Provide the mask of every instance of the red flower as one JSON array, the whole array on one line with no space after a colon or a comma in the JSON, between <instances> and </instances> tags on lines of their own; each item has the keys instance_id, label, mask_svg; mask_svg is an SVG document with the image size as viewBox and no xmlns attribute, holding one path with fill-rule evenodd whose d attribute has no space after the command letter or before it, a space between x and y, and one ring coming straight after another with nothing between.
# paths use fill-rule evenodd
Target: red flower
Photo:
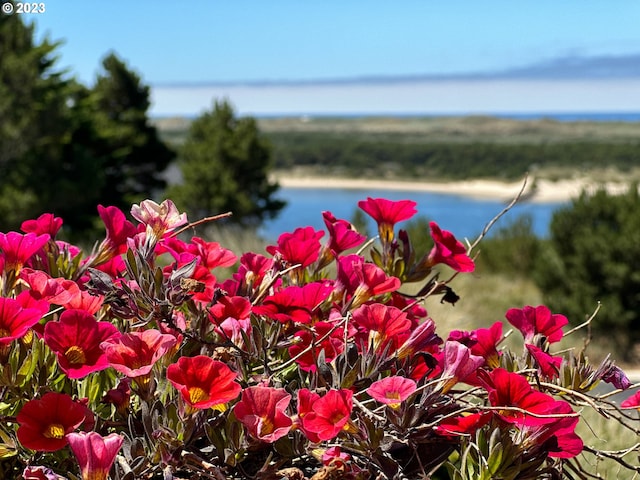
<instances>
[{"instance_id":1,"label":"red flower","mask_svg":"<svg viewBox=\"0 0 640 480\"><path fill-rule=\"evenodd\" d=\"M44 213L34 220L34 219L24 221L21 225L21 230L26 233L34 233L38 235L47 234L52 238L54 238L62 226L63 222L63 218L56 217L51 213Z\"/></svg>"},{"instance_id":2,"label":"red flower","mask_svg":"<svg viewBox=\"0 0 640 480\"><path fill-rule=\"evenodd\" d=\"M389 343L395 351L408 337L410 331L411 323L406 314L397 308L377 303L363 305L353 312L353 321L359 330L356 336L356 343L360 345L364 344L365 348L372 346L374 350L384 349Z\"/></svg>"},{"instance_id":3,"label":"red flower","mask_svg":"<svg viewBox=\"0 0 640 480\"><path fill-rule=\"evenodd\" d=\"M16 418L19 425L17 432L18 441L26 448L39 451L56 451L66 446L67 442L66 436L85 422L92 423L91 413L85 406L72 400L70 396L60 393L50 392L43 395L41 399L35 399L28 402L23 406Z\"/></svg>"},{"instance_id":4,"label":"red flower","mask_svg":"<svg viewBox=\"0 0 640 480\"><path fill-rule=\"evenodd\" d=\"M395 409L399 408L400 404L416 391L417 387L413 380L399 376L391 376L379 380L375 382L366 390L369 395L377 401L390 406Z\"/></svg>"},{"instance_id":5,"label":"red flower","mask_svg":"<svg viewBox=\"0 0 640 480\"><path fill-rule=\"evenodd\" d=\"M67 439L79 465L81 470L83 479L98 480L107 480L109 476L109 471L115 460L117 454L121 447L124 440L123 436L114 433L104 437L95 432L91 432L83 433L68 433Z\"/></svg>"},{"instance_id":6,"label":"red flower","mask_svg":"<svg viewBox=\"0 0 640 480\"><path fill-rule=\"evenodd\" d=\"M186 251L200 257L201 261L201 265L209 269L213 269L217 267L227 267L233 265L237 259L236 255L231 251L220 246L220 244L215 242L208 242L198 237L193 237L190 244L186 244Z\"/></svg>"},{"instance_id":7,"label":"red flower","mask_svg":"<svg viewBox=\"0 0 640 480\"><path fill-rule=\"evenodd\" d=\"M517 424L521 426L532 426L543 425L556 422L557 418L539 416L552 413L554 408L558 408L556 404L565 402L557 401L551 396L533 389L526 378L516 373L509 372L501 368L496 368L483 377L485 387L489 393L488 397L492 406L499 406L516 407L521 410L532 413L538 416L527 415L524 411L504 410L499 415L501 419L509 423Z\"/></svg>"},{"instance_id":8,"label":"red flower","mask_svg":"<svg viewBox=\"0 0 640 480\"><path fill-rule=\"evenodd\" d=\"M244 424L251 436L267 443L271 443L288 434L293 424L292 420L285 412L292 397L282 388L276 388L260 386L255 386L243 389L241 400L234 407L233 412L240 422Z\"/></svg>"},{"instance_id":9,"label":"red flower","mask_svg":"<svg viewBox=\"0 0 640 480\"><path fill-rule=\"evenodd\" d=\"M344 329L340 328L335 328L334 324L327 322L317 322L309 329L297 331L293 338L294 344L288 348L291 359L296 357L296 362L302 371L316 371L317 367L317 360L319 352L324 350L324 360L328 363L335 359L344 349ZM309 349L306 353L300 354L304 351L313 343L313 348Z\"/></svg>"},{"instance_id":10,"label":"red flower","mask_svg":"<svg viewBox=\"0 0 640 480\"><path fill-rule=\"evenodd\" d=\"M213 324L218 325L228 318L233 318L237 320L245 319L249 317L251 312L251 303L248 298L241 296L222 296L214 305L209 308L209 319Z\"/></svg>"},{"instance_id":11,"label":"red flower","mask_svg":"<svg viewBox=\"0 0 640 480\"><path fill-rule=\"evenodd\" d=\"M49 348L56 353L59 365L69 378L74 379L83 378L89 374L110 367L106 356L100 347L101 343L120 334L116 327L108 322L98 322L93 315L83 310L65 310L61 315L59 321L46 323L44 331L44 339Z\"/></svg>"},{"instance_id":12,"label":"red flower","mask_svg":"<svg viewBox=\"0 0 640 480\"><path fill-rule=\"evenodd\" d=\"M362 235L356 231L352 224L344 220L335 218L332 213L328 211L323 211L322 215L329 234L329 238L328 249L336 256L345 251L360 245L366 240L366 236Z\"/></svg>"},{"instance_id":13,"label":"red flower","mask_svg":"<svg viewBox=\"0 0 640 480\"><path fill-rule=\"evenodd\" d=\"M177 338L168 334L163 334L157 330L149 329L141 332L133 332L114 337L101 343L100 347L104 352L111 367L130 378L146 375L150 372L153 366L164 354L175 346Z\"/></svg>"},{"instance_id":14,"label":"red flower","mask_svg":"<svg viewBox=\"0 0 640 480\"><path fill-rule=\"evenodd\" d=\"M525 343L532 343L536 334L542 335L550 343L559 342L563 336L562 327L568 324L567 318L563 315L551 313L548 307L543 305L535 307L526 306L522 309L509 309L506 314L507 320L525 336Z\"/></svg>"},{"instance_id":15,"label":"red flower","mask_svg":"<svg viewBox=\"0 0 640 480\"><path fill-rule=\"evenodd\" d=\"M166 373L167 378L180 393L185 401L194 408L204 409L224 404L236 398L241 390L241 386L235 380L237 375L224 363L203 355L192 357L180 357L177 362L168 367Z\"/></svg>"},{"instance_id":16,"label":"red flower","mask_svg":"<svg viewBox=\"0 0 640 480\"><path fill-rule=\"evenodd\" d=\"M50 236L47 234L38 235L34 233L21 234L13 231L6 233L0 233L0 250L2 250L2 256L4 259L4 267L5 271L20 271L23 265L35 254L50 240Z\"/></svg>"},{"instance_id":17,"label":"red flower","mask_svg":"<svg viewBox=\"0 0 640 480\"><path fill-rule=\"evenodd\" d=\"M313 406L316 401L320 399L320 395L306 388L302 388L297 391L297 411L298 415L297 426L311 442L316 443L322 442L317 433L306 429L304 425L304 418L313 411Z\"/></svg>"},{"instance_id":18,"label":"red flower","mask_svg":"<svg viewBox=\"0 0 640 480\"><path fill-rule=\"evenodd\" d=\"M383 243L388 243L393 239L394 233L393 229L396 223L409 219L418 212L415 208L416 202L408 200L393 201L381 198L375 198L368 197L367 200L358 202L358 206L375 220L378 226L380 238Z\"/></svg>"},{"instance_id":19,"label":"red flower","mask_svg":"<svg viewBox=\"0 0 640 480\"><path fill-rule=\"evenodd\" d=\"M447 265L458 272L470 272L474 270L475 266L473 261L467 254L466 249L462 243L457 240L451 232L441 230L435 222L430 222L431 235L434 242L434 246L428 256L428 265L431 266L442 263Z\"/></svg>"},{"instance_id":20,"label":"red flower","mask_svg":"<svg viewBox=\"0 0 640 480\"><path fill-rule=\"evenodd\" d=\"M350 390L342 389L340 390L331 390L321 397L313 402L312 409L303 417L302 421L304 429L317 434L319 440L329 440L335 438L342 430L346 430L349 426L349 421L353 406L353 392Z\"/></svg>"},{"instance_id":21,"label":"red flower","mask_svg":"<svg viewBox=\"0 0 640 480\"><path fill-rule=\"evenodd\" d=\"M272 268L274 262L272 258L268 258L262 255L251 252L249 252L242 255L240 259L240 264L236 274L234 274L234 279L249 290L254 287L258 287L260 286L267 271Z\"/></svg>"},{"instance_id":22,"label":"red flower","mask_svg":"<svg viewBox=\"0 0 640 480\"><path fill-rule=\"evenodd\" d=\"M478 329L469 332L465 331L453 330L450 332L448 340L456 341L470 348L472 354L485 358L485 365L491 368L497 368L500 364L499 357L501 353L497 350L497 346L502 337L502 322L495 322L489 329L483 328Z\"/></svg>"},{"instance_id":23,"label":"red flower","mask_svg":"<svg viewBox=\"0 0 640 480\"><path fill-rule=\"evenodd\" d=\"M300 264L302 269L308 266L318 259L321 246L319 239L324 235L324 231L317 231L312 227L296 228L293 233L282 233L278 239L278 246L267 246L265 250L272 255L279 253L285 261L292 265Z\"/></svg>"},{"instance_id":24,"label":"red flower","mask_svg":"<svg viewBox=\"0 0 640 480\"><path fill-rule=\"evenodd\" d=\"M309 323L319 307L328 297L333 290L333 285L328 282L312 282L301 287L295 286L289 286L265 298L261 305L254 306L252 310L254 314L263 315L283 323L290 321L298 323Z\"/></svg>"}]
</instances>

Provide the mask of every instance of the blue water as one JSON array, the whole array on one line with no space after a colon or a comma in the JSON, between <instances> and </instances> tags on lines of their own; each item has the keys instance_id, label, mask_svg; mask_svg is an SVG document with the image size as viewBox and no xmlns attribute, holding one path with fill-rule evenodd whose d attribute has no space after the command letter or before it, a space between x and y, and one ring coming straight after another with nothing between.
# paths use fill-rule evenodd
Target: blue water
<instances>
[{"instance_id":1,"label":"blue water","mask_svg":"<svg viewBox=\"0 0 640 480\"><path fill-rule=\"evenodd\" d=\"M312 226L317 229L326 229L322 217L322 211L327 210L332 212L335 217L352 221L359 201L365 199L369 196L375 198L381 197L396 201L406 199L417 202L418 215L437 222L442 229L451 231L459 238L466 238L473 240L482 230L487 223L506 206L505 202L490 200L482 200L456 195L434 193L385 190L373 190L326 188L281 188L277 197L286 201L287 205L276 219L266 222L260 232L266 239L275 240L282 232L292 232L296 227ZM498 221L492 231L506 225L522 214L531 215L533 232L540 237L547 237L552 213L564 203L525 203L517 205ZM371 221L369 232L375 232L375 224Z\"/></svg>"}]
</instances>

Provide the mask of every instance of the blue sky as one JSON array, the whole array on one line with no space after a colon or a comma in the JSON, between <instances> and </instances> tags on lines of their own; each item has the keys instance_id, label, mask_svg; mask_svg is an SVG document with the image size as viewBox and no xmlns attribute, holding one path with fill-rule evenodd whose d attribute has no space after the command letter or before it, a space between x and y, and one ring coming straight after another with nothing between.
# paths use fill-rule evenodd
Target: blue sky
<instances>
[{"instance_id":1,"label":"blue sky","mask_svg":"<svg viewBox=\"0 0 640 480\"><path fill-rule=\"evenodd\" d=\"M252 97L257 105L272 97L271 111L295 111L294 101L300 102L299 82L401 77L405 78L444 76L467 81L482 73L487 81L513 71L519 82L530 79L583 81L606 78L607 82L640 80L640 1L628 0L501 1L430 1L326 0L218 1L112 0L108 1L48 0L45 13L25 17L36 22L38 36L62 41L60 63L86 83L91 83L99 70L100 59L109 51L115 51L154 88L154 110L160 114L183 113L173 94L189 92L184 85L228 85L223 89L202 91L200 103L187 107L190 111L210 105L212 95L236 96L240 110L252 113ZM288 99L263 89L255 82L285 82L299 93ZM300 114L323 106L308 95L309 104L299 105ZM237 83L248 83L253 92L239 93ZM620 96L620 103L610 103L612 110L625 107ZM589 106L576 97L576 108ZM363 108L346 103L344 109ZM442 104L442 112L454 106ZM628 86L619 94L628 95Z\"/></svg>"}]
</instances>

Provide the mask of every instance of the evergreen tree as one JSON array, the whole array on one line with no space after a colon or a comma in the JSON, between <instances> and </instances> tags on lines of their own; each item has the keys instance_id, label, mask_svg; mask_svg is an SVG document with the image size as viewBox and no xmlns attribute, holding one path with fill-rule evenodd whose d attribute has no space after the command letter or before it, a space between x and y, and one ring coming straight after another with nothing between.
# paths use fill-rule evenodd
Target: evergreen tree
<instances>
[{"instance_id":1,"label":"evergreen tree","mask_svg":"<svg viewBox=\"0 0 640 480\"><path fill-rule=\"evenodd\" d=\"M180 152L179 164L182 172L183 182L171 189L168 196L173 199L181 209L186 209L192 217L202 217L231 211L233 215L229 221L245 225L255 225L268 218L272 218L284 207L285 203L273 197L279 186L267 178L273 160L270 147L260 135L255 119L250 117L236 118L230 104L226 101L216 102L212 111L206 112L192 123L185 142Z\"/></svg>"},{"instance_id":2,"label":"evergreen tree","mask_svg":"<svg viewBox=\"0 0 640 480\"><path fill-rule=\"evenodd\" d=\"M582 323L595 309L598 301L603 305L591 325L594 330L615 343L619 349L619 353L629 360L633 355L632 347L640 341L640 274L637 269L640 264L640 199L636 184L624 195L611 195L602 189L591 195L584 193L569 206L554 213L551 224L550 248L537 259L536 278L545 295L545 301L551 309L564 314L575 324Z\"/></svg>"},{"instance_id":3,"label":"evergreen tree","mask_svg":"<svg viewBox=\"0 0 640 480\"><path fill-rule=\"evenodd\" d=\"M22 220L35 217L44 212L52 212L64 219L66 232L77 237L95 227L97 217L96 204L101 203L128 209L131 204L158 193L165 185L162 173L174 157L174 153L160 141L155 128L148 123L149 92L136 74L132 72L114 55L107 56L103 63L105 72L97 80L93 89L81 85L65 72L55 68L57 44L46 40L39 44L34 41L34 27L23 23L19 16L1 15L0 20L0 230L17 230Z\"/></svg>"}]
</instances>

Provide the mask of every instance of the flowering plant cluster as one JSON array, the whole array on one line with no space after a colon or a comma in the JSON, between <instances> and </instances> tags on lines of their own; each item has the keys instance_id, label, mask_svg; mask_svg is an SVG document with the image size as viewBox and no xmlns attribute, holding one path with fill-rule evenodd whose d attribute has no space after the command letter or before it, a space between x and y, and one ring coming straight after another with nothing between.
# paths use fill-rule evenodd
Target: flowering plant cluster
<instances>
[{"instance_id":1,"label":"flowering plant cluster","mask_svg":"<svg viewBox=\"0 0 640 480\"><path fill-rule=\"evenodd\" d=\"M575 432L583 407L592 408L636 432L630 412L640 404L638 393L619 406L589 392L601 381L623 390L631 386L625 374L609 360L594 368L582 354L552 353L569 321L544 306L516 308L506 311L506 321L523 335L524 347L519 354L503 348L503 322L472 331L438 332L425 307L430 298L454 304L458 299L450 284L458 273L474 271L473 250L431 221L432 250L417 256L407 232L395 226L416 214L415 202L368 198L358 205L378 223L378 237L368 241L347 222L324 211L325 232L307 226L284 234L262 254L247 252L238 257L218 243L187 235L193 226L171 201L145 201L131 209L132 223L117 207L97 207L106 228L105 238L87 256L80 248L56 239L63 221L50 213L22 223L22 232L0 233L0 416L0 464L5 478L66 479L337 479L453 478L458 480L559 478L588 475L578 458L585 452L595 452ZM608 454L626 468L635 469L620 455ZM440 268L454 272L444 281Z\"/></svg>"}]
</instances>

